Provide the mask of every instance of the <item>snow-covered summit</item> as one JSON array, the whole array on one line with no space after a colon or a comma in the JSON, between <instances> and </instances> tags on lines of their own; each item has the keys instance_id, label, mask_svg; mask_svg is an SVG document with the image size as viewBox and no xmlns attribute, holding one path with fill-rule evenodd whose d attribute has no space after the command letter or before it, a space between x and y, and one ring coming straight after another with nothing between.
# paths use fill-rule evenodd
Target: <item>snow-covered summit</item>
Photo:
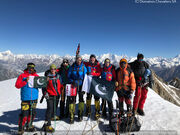
<instances>
[{"instance_id":1,"label":"snow-covered summit","mask_svg":"<svg viewBox=\"0 0 180 135\"><path fill-rule=\"evenodd\" d=\"M180 134L180 107L177 106L160 97L160 96L151 89L149 89L148 92L147 99L146 101L144 110L146 114L144 117L139 116L140 121L142 125L141 130L140 132L136 132L133 134L138 135L146 135L163 134L172 135L172 133L175 133ZM13 133L13 131L18 129L18 116L20 112L20 90L15 88L15 84L16 78L0 82L0 94L1 92L0 99L1 104L0 107L0 134L7 133ZM102 126L108 124L108 120L106 120L102 119L103 124L101 123L103 125L97 125L97 122L89 119L88 122L86 117L85 116L82 122L77 122L76 119L74 124L70 125L66 122L69 120L62 120L55 122L57 123L52 122L52 126L55 127L57 134L63 133L61 132L63 131L66 135L69 129L71 133L79 131L79 134L83 134L83 130L87 122L86 130L85 128L84 135L90 129L94 126L95 126L93 130L96 134L96 130L97 131L103 134L103 133L107 127L108 126ZM40 128L43 126L45 115L46 104L45 100L41 105L38 100L37 109L37 113L36 118L34 124L36 127ZM114 105L115 107L115 101L117 98L117 96L115 92L113 99ZM39 100L41 97L41 90L39 93ZM43 76L43 73L39 74ZM95 102L92 102L92 106L93 104ZM7 97L8 94L8 99Z\"/></svg>"}]
</instances>

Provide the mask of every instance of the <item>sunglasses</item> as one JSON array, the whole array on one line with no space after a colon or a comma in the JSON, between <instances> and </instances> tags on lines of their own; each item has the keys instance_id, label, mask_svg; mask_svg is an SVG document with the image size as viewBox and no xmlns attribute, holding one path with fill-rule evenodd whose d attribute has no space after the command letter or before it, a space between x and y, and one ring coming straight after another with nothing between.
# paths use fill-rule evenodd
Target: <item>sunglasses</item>
<instances>
[{"instance_id":1,"label":"sunglasses","mask_svg":"<svg viewBox=\"0 0 180 135\"><path fill-rule=\"evenodd\" d=\"M50 69L53 70L57 70L55 69Z\"/></svg>"},{"instance_id":2,"label":"sunglasses","mask_svg":"<svg viewBox=\"0 0 180 135\"><path fill-rule=\"evenodd\" d=\"M126 62L122 61L124 62L119 63L122 64L126 64Z\"/></svg>"},{"instance_id":3,"label":"sunglasses","mask_svg":"<svg viewBox=\"0 0 180 135\"><path fill-rule=\"evenodd\" d=\"M65 65L65 63L68 64L68 62L63 62Z\"/></svg>"}]
</instances>

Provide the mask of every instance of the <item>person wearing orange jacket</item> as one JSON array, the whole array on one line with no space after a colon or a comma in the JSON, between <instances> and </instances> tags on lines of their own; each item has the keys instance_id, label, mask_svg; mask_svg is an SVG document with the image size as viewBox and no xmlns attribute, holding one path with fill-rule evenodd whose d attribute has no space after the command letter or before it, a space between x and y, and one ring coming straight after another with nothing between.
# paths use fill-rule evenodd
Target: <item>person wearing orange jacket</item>
<instances>
[{"instance_id":1,"label":"person wearing orange jacket","mask_svg":"<svg viewBox=\"0 0 180 135\"><path fill-rule=\"evenodd\" d=\"M99 77L101 74L101 67L94 54L91 54L90 57L89 62L84 62L84 63L87 68L87 75L91 75L97 77ZM87 92L86 103L86 113L85 115L87 116L91 114L91 104L92 94L88 93ZM99 99L101 99L97 96L94 96L95 102L95 119L98 119L100 115L100 103Z\"/></svg>"},{"instance_id":2,"label":"person wearing orange jacket","mask_svg":"<svg viewBox=\"0 0 180 135\"><path fill-rule=\"evenodd\" d=\"M116 91L118 96L119 102L119 104L120 116L124 115L124 109L123 105L124 99L127 106L127 114L128 116L132 114L132 105L131 103L132 95L136 88L136 84L134 76L134 74L130 68L128 68L128 64L126 58L125 60L124 58L120 60L119 65L120 66L116 71L116 81L115 86L116 84Z\"/></svg>"},{"instance_id":3,"label":"person wearing orange jacket","mask_svg":"<svg viewBox=\"0 0 180 135\"><path fill-rule=\"evenodd\" d=\"M39 92L37 88L33 88L28 85L29 83L30 76L38 76L35 69L35 64L33 63L29 63L28 62L27 67L24 71L17 79L15 86L16 88L21 89L21 112L19 116L19 121L18 126L19 124L18 134L20 135L24 133L24 128L26 131L33 132L37 129L32 125L32 124L36 114L36 106L38 98L38 92ZM26 125L26 130L25 128Z\"/></svg>"},{"instance_id":4,"label":"person wearing orange jacket","mask_svg":"<svg viewBox=\"0 0 180 135\"><path fill-rule=\"evenodd\" d=\"M61 90L63 89L63 85L61 83L60 75L57 72L56 65L52 64L50 67L50 70L46 71L45 75L47 78L47 82L48 80L47 86L44 92L45 97L47 102L47 108L45 116L45 122L42 128L45 132L54 132L55 130L51 125L51 119L53 116L56 121L57 117L56 114L57 106L57 102L59 102L59 98L61 94Z\"/></svg>"}]
</instances>

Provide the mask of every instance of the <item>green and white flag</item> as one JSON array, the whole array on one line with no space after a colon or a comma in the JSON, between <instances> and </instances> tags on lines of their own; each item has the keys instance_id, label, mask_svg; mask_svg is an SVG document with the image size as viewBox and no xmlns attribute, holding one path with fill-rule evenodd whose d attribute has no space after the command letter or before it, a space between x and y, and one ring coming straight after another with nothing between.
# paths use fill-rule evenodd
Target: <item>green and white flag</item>
<instances>
[{"instance_id":1,"label":"green and white flag","mask_svg":"<svg viewBox=\"0 0 180 135\"><path fill-rule=\"evenodd\" d=\"M45 88L47 85L47 77L41 76L37 77L34 77L34 88Z\"/></svg>"},{"instance_id":2,"label":"green and white flag","mask_svg":"<svg viewBox=\"0 0 180 135\"><path fill-rule=\"evenodd\" d=\"M114 93L115 87L115 82L111 82L100 78L94 77L88 75L88 76L85 77L84 80L82 88L82 91L84 91L88 93L92 93L94 95L102 98L106 100L111 101Z\"/></svg>"},{"instance_id":3,"label":"green and white flag","mask_svg":"<svg viewBox=\"0 0 180 135\"><path fill-rule=\"evenodd\" d=\"M30 88L45 88L47 85L47 77L42 76L38 77L34 76L29 76L28 85Z\"/></svg>"}]
</instances>

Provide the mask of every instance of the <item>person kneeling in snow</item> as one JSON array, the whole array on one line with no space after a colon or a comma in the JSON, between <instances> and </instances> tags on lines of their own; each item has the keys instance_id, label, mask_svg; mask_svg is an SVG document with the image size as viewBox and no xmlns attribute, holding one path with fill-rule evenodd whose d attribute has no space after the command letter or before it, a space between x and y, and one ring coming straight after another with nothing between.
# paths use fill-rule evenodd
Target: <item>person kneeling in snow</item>
<instances>
[{"instance_id":1,"label":"person kneeling in snow","mask_svg":"<svg viewBox=\"0 0 180 135\"><path fill-rule=\"evenodd\" d=\"M32 132L36 130L34 126L32 124L36 114L36 107L38 96L38 90L37 88L33 88L29 87L28 83L30 76L39 76L36 74L36 70L34 69L35 65L36 64L30 63L29 64L28 62L27 67L22 74L18 77L16 82L15 87L19 89L20 87L21 89L21 112L19 116L19 120L18 125L19 125L18 134L20 135L24 133L24 129L27 131ZM25 128L26 126L26 129Z\"/></svg>"},{"instance_id":2,"label":"person kneeling in snow","mask_svg":"<svg viewBox=\"0 0 180 135\"><path fill-rule=\"evenodd\" d=\"M127 67L128 65L127 60L125 59L121 59L119 63L119 67L120 66L116 71L116 90L119 100L119 104L120 116L124 115L124 111L123 102L125 98L125 102L127 105L127 114L130 115L132 114L132 107L131 103L132 95L136 88L136 84L134 76L134 74L131 70L131 69Z\"/></svg>"},{"instance_id":3,"label":"person kneeling in snow","mask_svg":"<svg viewBox=\"0 0 180 135\"><path fill-rule=\"evenodd\" d=\"M48 83L46 88L46 92L45 90L44 93L47 103L47 108L45 116L45 122L42 128L45 132L54 132L55 130L51 125L51 119L54 120L59 120L59 117L57 116L56 115L57 106L59 101L59 99L63 86L60 81L60 76L57 72L56 69L56 65L52 64L50 67L50 70L49 70L45 72L45 76L47 76Z\"/></svg>"}]
</instances>

